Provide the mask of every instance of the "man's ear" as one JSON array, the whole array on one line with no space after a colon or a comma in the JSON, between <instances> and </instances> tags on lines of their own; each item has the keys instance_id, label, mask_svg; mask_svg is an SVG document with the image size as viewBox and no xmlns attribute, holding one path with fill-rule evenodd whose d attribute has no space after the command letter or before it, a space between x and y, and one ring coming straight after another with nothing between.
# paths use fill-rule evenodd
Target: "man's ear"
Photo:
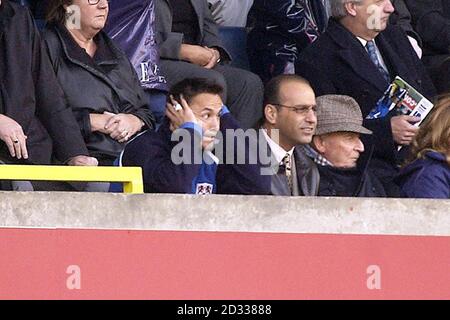
<instances>
[{"instance_id":1,"label":"man's ear","mask_svg":"<svg viewBox=\"0 0 450 320\"><path fill-rule=\"evenodd\" d=\"M321 154L323 154L325 152L326 148L324 140L322 137L323 136L314 136L312 141L313 145L316 150L317 151Z\"/></svg>"},{"instance_id":2,"label":"man's ear","mask_svg":"<svg viewBox=\"0 0 450 320\"><path fill-rule=\"evenodd\" d=\"M357 13L356 7L358 4L358 3L351 1L349 1L344 4L345 11L346 9L347 14L353 17L355 17Z\"/></svg>"},{"instance_id":3,"label":"man's ear","mask_svg":"<svg viewBox=\"0 0 450 320\"><path fill-rule=\"evenodd\" d=\"M264 109L264 113L266 121L267 122L272 125L276 125L278 116L278 112L277 108L273 105L269 104L267 104Z\"/></svg>"}]
</instances>

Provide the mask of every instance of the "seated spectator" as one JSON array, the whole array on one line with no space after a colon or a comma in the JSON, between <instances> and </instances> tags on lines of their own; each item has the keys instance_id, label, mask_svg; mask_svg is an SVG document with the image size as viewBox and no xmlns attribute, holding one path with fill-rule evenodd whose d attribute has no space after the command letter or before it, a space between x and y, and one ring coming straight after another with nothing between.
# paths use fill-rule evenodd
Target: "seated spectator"
<instances>
[{"instance_id":1,"label":"seated spectator","mask_svg":"<svg viewBox=\"0 0 450 320\"><path fill-rule=\"evenodd\" d=\"M123 149L126 142L142 130L153 128L153 118L147 104L145 94L134 69L123 52L117 48L107 35L102 30L108 16L108 0L70 0L66 1L50 0L48 7L48 25L44 35L52 66L63 89L65 97L78 122L78 130L82 133L86 147L91 155L97 157L101 165L112 165ZM80 28L73 28L69 19L66 19L66 11L70 5L78 6L80 10Z\"/></svg>"},{"instance_id":2,"label":"seated spectator","mask_svg":"<svg viewBox=\"0 0 450 320\"><path fill-rule=\"evenodd\" d=\"M155 0L157 41L160 47L161 69L167 80L169 85L173 85L179 81L188 78L196 77L212 79L224 88L224 100L229 107L231 112L240 123L243 128L248 128L254 125L260 117L263 89L261 81L257 76L247 71L224 65L223 63L230 60L229 55L221 45L216 24L213 20L206 0Z\"/></svg>"},{"instance_id":3,"label":"seated spectator","mask_svg":"<svg viewBox=\"0 0 450 320\"><path fill-rule=\"evenodd\" d=\"M450 1L446 0L404 0L411 13L413 26L420 36L423 43L424 55L423 60L425 64L429 69L433 79L437 87L439 93L450 92L450 35Z\"/></svg>"},{"instance_id":4,"label":"seated spectator","mask_svg":"<svg viewBox=\"0 0 450 320\"><path fill-rule=\"evenodd\" d=\"M260 122L264 139L268 146L269 155L272 159L271 164L272 173L271 178L271 195L296 196L302 195L311 196L317 194L319 178L318 173L305 166L308 161L300 146L311 143L317 123L316 114L316 101L314 92L307 81L300 77L293 75L281 75L270 80L266 86L264 100L264 116Z\"/></svg>"},{"instance_id":5,"label":"seated spectator","mask_svg":"<svg viewBox=\"0 0 450 320\"><path fill-rule=\"evenodd\" d=\"M327 21L326 7L322 1L314 0L255 0L252 9L251 14L254 18L254 27L249 35L248 42L248 50L251 70L259 75L265 84L273 77L282 74L291 74L295 73L295 63L299 54L311 43L318 39L319 35L325 30Z\"/></svg>"},{"instance_id":6,"label":"seated spectator","mask_svg":"<svg viewBox=\"0 0 450 320\"><path fill-rule=\"evenodd\" d=\"M395 11L390 0L363 0L357 1L331 0L332 18L329 22L326 32L315 42L302 53L296 66L296 72L310 81L313 88L318 96L329 94L347 95L355 99L360 106L364 118L370 113L395 77L399 76L429 99L434 97L435 89L425 69L405 34L399 27L388 25L388 18ZM391 114L383 118L371 120L364 120L364 126L374 132L373 140L362 137L368 150L375 144L374 156L371 162L376 174L385 185L390 185L408 148L402 148L402 152L398 152L398 146L409 146L419 129L413 124L421 120L415 117ZM373 15L373 9L377 9L377 14Z\"/></svg>"},{"instance_id":7,"label":"seated spectator","mask_svg":"<svg viewBox=\"0 0 450 320\"><path fill-rule=\"evenodd\" d=\"M208 0L214 21L221 26L245 27L247 23L247 16L253 3L253 0Z\"/></svg>"},{"instance_id":8,"label":"seated spectator","mask_svg":"<svg viewBox=\"0 0 450 320\"><path fill-rule=\"evenodd\" d=\"M194 78L184 80L172 87L166 113L167 117L157 132L149 131L139 136L127 145L122 156L122 165L127 166L139 166L143 168L144 192L158 193L207 194L215 193L222 194L269 194L269 176L262 176L259 164L250 164L249 157L249 141L239 147L245 154L245 161L241 165L237 160L236 140L233 144L235 150L227 150L226 130L238 130L239 126L222 101L221 96L223 88L211 80ZM215 140L219 138L219 129L223 139L221 145L225 146L224 155L229 156L228 152L234 152L232 164L224 163L213 154L215 144Z\"/></svg>"},{"instance_id":9,"label":"seated spectator","mask_svg":"<svg viewBox=\"0 0 450 320\"><path fill-rule=\"evenodd\" d=\"M9 164L50 164L52 160L52 154L60 162L71 165L97 165L97 160L88 156L88 152L77 124L70 109L64 101L64 96L53 71L45 47L42 43L38 31L28 10L7 0L0 0L0 157L0 161ZM32 185L28 184L25 190L33 190Z\"/></svg>"},{"instance_id":10,"label":"seated spectator","mask_svg":"<svg viewBox=\"0 0 450 320\"><path fill-rule=\"evenodd\" d=\"M409 163L403 168L397 180L400 184L403 196L410 198L431 198L450 199L450 95L448 94L440 99L433 109L432 113L421 127L419 132L412 144L411 155L409 159Z\"/></svg>"},{"instance_id":11,"label":"seated spectator","mask_svg":"<svg viewBox=\"0 0 450 320\"><path fill-rule=\"evenodd\" d=\"M423 53L421 46L422 46L421 38L418 34L414 29L412 25L412 20L411 15L408 8L403 0L391 0L395 10L391 16L390 15L389 23L396 25L403 29L403 30L407 35L410 42L417 54L420 59Z\"/></svg>"},{"instance_id":12,"label":"seated spectator","mask_svg":"<svg viewBox=\"0 0 450 320\"><path fill-rule=\"evenodd\" d=\"M166 79L161 73L159 65L159 50L156 40L154 0L114 0L109 3L109 17L105 29L107 33L120 48L124 51L134 67L137 73L142 86L147 94L150 107L157 123L160 124L165 115L166 97L168 89Z\"/></svg>"},{"instance_id":13,"label":"seated spectator","mask_svg":"<svg viewBox=\"0 0 450 320\"><path fill-rule=\"evenodd\" d=\"M351 97L336 95L326 95L317 98L317 119L318 123L315 135L311 146L304 147L305 152L311 159L310 170L317 171L320 179L317 195L324 196L369 197L385 197L386 193L384 187L375 175L369 169L370 158L358 165L359 158L364 151L364 145L360 138L360 134L369 135L373 133L362 126L363 120L359 105Z\"/></svg>"}]
</instances>

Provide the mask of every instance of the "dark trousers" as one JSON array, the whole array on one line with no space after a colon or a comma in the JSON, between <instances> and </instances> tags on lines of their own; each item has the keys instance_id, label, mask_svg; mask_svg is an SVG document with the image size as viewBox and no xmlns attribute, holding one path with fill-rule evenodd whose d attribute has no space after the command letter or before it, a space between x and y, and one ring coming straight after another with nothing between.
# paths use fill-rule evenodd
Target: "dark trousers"
<instances>
[{"instance_id":1,"label":"dark trousers","mask_svg":"<svg viewBox=\"0 0 450 320\"><path fill-rule=\"evenodd\" d=\"M224 102L228 107L230 111L239 122L244 129L253 127L262 116L263 88L262 82L258 76L246 70L220 65L211 70L183 61L161 60L160 65L162 72L171 87L178 82L187 78L207 78L213 80L224 88Z\"/></svg>"}]
</instances>

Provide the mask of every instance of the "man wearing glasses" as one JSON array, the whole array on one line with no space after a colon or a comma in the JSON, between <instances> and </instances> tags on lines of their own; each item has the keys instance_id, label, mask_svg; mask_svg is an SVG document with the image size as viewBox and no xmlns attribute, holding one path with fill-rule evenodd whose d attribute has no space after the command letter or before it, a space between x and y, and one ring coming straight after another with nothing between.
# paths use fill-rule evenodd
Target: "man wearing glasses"
<instances>
[{"instance_id":1,"label":"man wearing glasses","mask_svg":"<svg viewBox=\"0 0 450 320\"><path fill-rule=\"evenodd\" d=\"M271 177L271 194L276 195L290 196L307 195L315 195L319 176L312 171L302 169L308 161L300 146L311 143L317 125L316 108L316 98L313 90L306 80L296 75L281 75L272 79L266 86L264 100L263 118L260 122L261 129L269 147L272 159L271 164L274 173Z\"/></svg>"}]
</instances>

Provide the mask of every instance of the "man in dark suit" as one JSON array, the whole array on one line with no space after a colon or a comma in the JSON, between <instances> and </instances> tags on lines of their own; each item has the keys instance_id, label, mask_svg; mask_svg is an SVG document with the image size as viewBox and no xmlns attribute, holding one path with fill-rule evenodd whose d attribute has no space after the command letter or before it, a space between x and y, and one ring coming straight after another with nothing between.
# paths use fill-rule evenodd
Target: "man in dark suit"
<instances>
[{"instance_id":1,"label":"man in dark suit","mask_svg":"<svg viewBox=\"0 0 450 320\"><path fill-rule=\"evenodd\" d=\"M156 16L156 30L157 42L160 46L161 68L170 86L186 78L198 77L211 79L221 85L225 91L223 95L224 101L229 107L231 112L244 128L252 127L260 117L263 89L262 83L258 76L247 71L227 66L222 64L232 59L222 45L218 33L217 26L212 17L207 0L155 0Z\"/></svg>"},{"instance_id":2,"label":"man in dark suit","mask_svg":"<svg viewBox=\"0 0 450 320\"><path fill-rule=\"evenodd\" d=\"M401 77L429 99L434 97L435 89L422 64L405 34L400 28L388 25L388 20L394 9L390 0L361 0L357 1L331 0L332 15L326 32L301 55L296 67L297 73L308 79L317 95L336 94L352 96L360 105L363 117L367 116L388 87L390 82L397 76ZM373 163L377 173L386 183L390 183L403 157L398 151L398 146L408 146L416 134L418 129L414 124L420 120L414 117L390 115L384 118L364 121L364 126L374 132L373 141L375 148ZM368 147L370 141L364 141Z\"/></svg>"},{"instance_id":3,"label":"man in dark suit","mask_svg":"<svg viewBox=\"0 0 450 320\"><path fill-rule=\"evenodd\" d=\"M272 195L293 196L305 195L309 196L318 195L319 171L310 165L311 161L303 150L302 146L311 143L317 125L316 108L316 100L314 92L307 80L295 75L280 75L268 82L265 88L263 117L260 122L261 131L259 135L261 149L261 141L267 143L268 147L265 152L271 158L270 167L267 168L271 176L271 191Z\"/></svg>"}]
</instances>

